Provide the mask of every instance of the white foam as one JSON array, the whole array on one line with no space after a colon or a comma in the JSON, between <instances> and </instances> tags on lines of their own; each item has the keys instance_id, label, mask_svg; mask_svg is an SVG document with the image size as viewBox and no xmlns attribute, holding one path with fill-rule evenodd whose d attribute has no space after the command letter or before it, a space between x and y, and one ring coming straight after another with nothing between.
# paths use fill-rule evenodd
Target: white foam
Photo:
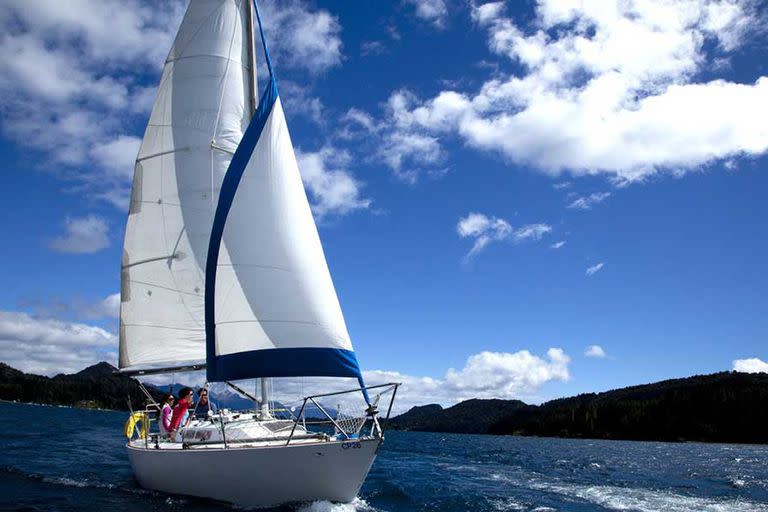
<instances>
[{"instance_id":1,"label":"white foam","mask_svg":"<svg viewBox=\"0 0 768 512\"><path fill-rule=\"evenodd\" d=\"M724 499L693 497L670 492L636 488L624 488L612 486L583 486L563 484L537 484L530 485L533 488L577 498L614 510L644 512L732 512L737 510L741 512L768 512L768 505L739 499Z\"/></svg>"},{"instance_id":2,"label":"white foam","mask_svg":"<svg viewBox=\"0 0 768 512\"><path fill-rule=\"evenodd\" d=\"M95 488L114 489L115 485L113 484L96 482L85 480L78 480L65 477L44 477L41 481L48 483L62 485L66 486L83 488L88 487Z\"/></svg>"},{"instance_id":3,"label":"white foam","mask_svg":"<svg viewBox=\"0 0 768 512\"><path fill-rule=\"evenodd\" d=\"M317 501L302 505L298 508L297 512L374 512L378 510L371 506L364 500L356 497L351 503L334 503L327 501Z\"/></svg>"},{"instance_id":4,"label":"white foam","mask_svg":"<svg viewBox=\"0 0 768 512\"><path fill-rule=\"evenodd\" d=\"M519 511L526 510L527 507L509 498L504 499L492 499L488 500L489 504L496 510L500 512L513 511Z\"/></svg>"}]
</instances>

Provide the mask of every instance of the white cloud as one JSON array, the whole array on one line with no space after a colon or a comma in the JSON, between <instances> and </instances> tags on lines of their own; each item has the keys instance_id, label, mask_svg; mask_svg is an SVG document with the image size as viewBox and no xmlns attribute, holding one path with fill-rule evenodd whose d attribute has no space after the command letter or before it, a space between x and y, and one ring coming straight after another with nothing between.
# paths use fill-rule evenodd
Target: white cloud
<instances>
[{"instance_id":1,"label":"white cloud","mask_svg":"<svg viewBox=\"0 0 768 512\"><path fill-rule=\"evenodd\" d=\"M370 386L394 382L402 383L396 398L393 414L399 414L416 405L439 403L446 406L471 398L519 399L529 401L541 401L539 394L542 386L554 381L568 381L570 377L569 366L571 359L561 348L550 348L544 356L538 356L525 349L514 353L485 351L469 356L462 369L448 369L443 376L438 378L405 374L400 372L388 370L363 370L364 381ZM352 379L307 378L303 379L272 379L276 398L282 403L288 404L300 397L315 393L355 389L358 384ZM354 404L362 411L362 404L358 395L331 398L332 402L325 402L335 406L339 403L345 405ZM380 411L385 412L387 408L380 406ZM375 398L375 391L370 394Z\"/></svg>"},{"instance_id":2,"label":"white cloud","mask_svg":"<svg viewBox=\"0 0 768 512\"><path fill-rule=\"evenodd\" d=\"M707 164L744 155L759 155L768 151L768 132L763 121L768 115L768 76L751 83L735 83L720 79L697 81L703 73L718 73L723 59L746 42L750 30L765 24L748 2L723 2L715 0L659 3L620 0L580 3L544 0L536 4L536 21L527 28L521 28L496 4L473 8L474 20L487 28L489 49L500 57L514 61L522 69L514 74L496 74L473 93L444 90L431 99L402 101L402 91L393 93L385 120L398 133L434 137L439 146L444 137L457 136L471 147L500 154L513 161L528 164L553 175L566 170L576 175L605 174L625 184L661 171L680 174ZM393 112L393 100L399 100L399 109Z\"/></svg>"},{"instance_id":3,"label":"white cloud","mask_svg":"<svg viewBox=\"0 0 768 512\"><path fill-rule=\"evenodd\" d=\"M378 154L394 172L396 177L404 182L412 184L416 182L420 170L422 166L438 163L443 157L443 153L437 138L416 133L402 133L396 132L387 136L385 143Z\"/></svg>"},{"instance_id":4,"label":"white cloud","mask_svg":"<svg viewBox=\"0 0 768 512\"><path fill-rule=\"evenodd\" d=\"M584 354L586 357L595 358L604 358L608 356L605 351L601 346L597 345L591 345L586 348Z\"/></svg>"},{"instance_id":5,"label":"white cloud","mask_svg":"<svg viewBox=\"0 0 768 512\"><path fill-rule=\"evenodd\" d=\"M141 141L139 137L124 135L119 135L112 140L96 143L91 147L90 154L94 161L104 168L111 170L115 175L121 177L125 182L132 179L134 168L134 163L137 157Z\"/></svg>"},{"instance_id":6,"label":"white cloud","mask_svg":"<svg viewBox=\"0 0 768 512\"><path fill-rule=\"evenodd\" d=\"M116 361L117 340L115 336L101 328L80 323L73 323L50 319L38 319L21 312L0 311L0 352L3 362L25 372L48 375L77 372L87 366L103 360Z\"/></svg>"},{"instance_id":7,"label":"white cloud","mask_svg":"<svg viewBox=\"0 0 768 512\"><path fill-rule=\"evenodd\" d=\"M430 23L437 28L444 28L446 24L448 15L448 9L445 0L405 0L405 3L412 5L415 10L415 14L417 17Z\"/></svg>"},{"instance_id":8,"label":"white cloud","mask_svg":"<svg viewBox=\"0 0 768 512\"><path fill-rule=\"evenodd\" d=\"M92 305L83 311L86 317L91 318L110 318L115 319L119 318L120 306L121 300L120 293L115 293L108 296L102 300Z\"/></svg>"},{"instance_id":9,"label":"white cloud","mask_svg":"<svg viewBox=\"0 0 768 512\"><path fill-rule=\"evenodd\" d=\"M513 239L517 241L531 240L538 241L545 235L551 232L552 230L551 226L541 223L534 224L525 225L515 230L512 234Z\"/></svg>"},{"instance_id":10,"label":"white cloud","mask_svg":"<svg viewBox=\"0 0 768 512\"><path fill-rule=\"evenodd\" d=\"M461 218L457 225L457 231L460 237L465 238L469 237L475 240L471 249L464 259L470 259L481 251L492 241L505 240L512 232L512 228L510 224L502 218L491 217L478 213L470 213L467 217Z\"/></svg>"},{"instance_id":11,"label":"white cloud","mask_svg":"<svg viewBox=\"0 0 768 512\"><path fill-rule=\"evenodd\" d=\"M387 53L388 51L386 44L381 41L372 40L374 41L365 41L361 43L360 52L361 56L375 55L379 55Z\"/></svg>"},{"instance_id":12,"label":"white cloud","mask_svg":"<svg viewBox=\"0 0 768 512\"><path fill-rule=\"evenodd\" d=\"M746 359L733 360L733 371L749 373L768 373L768 363L758 358L750 358Z\"/></svg>"},{"instance_id":13,"label":"white cloud","mask_svg":"<svg viewBox=\"0 0 768 512\"><path fill-rule=\"evenodd\" d=\"M475 240L470 252L465 256L465 261L469 261L474 256L482 251L490 242L508 239L518 242L529 240L539 240L545 235L552 231L551 226L543 223L530 224L514 229L506 220L491 216L490 217L480 213L473 212L458 220L457 227L457 232L461 238L470 238Z\"/></svg>"},{"instance_id":14,"label":"white cloud","mask_svg":"<svg viewBox=\"0 0 768 512\"><path fill-rule=\"evenodd\" d=\"M601 262L587 268L585 272L587 276L591 276L598 272L599 271L604 267L604 264L605 263Z\"/></svg>"},{"instance_id":15,"label":"white cloud","mask_svg":"<svg viewBox=\"0 0 768 512\"><path fill-rule=\"evenodd\" d=\"M505 5L503 1L496 1L494 2L489 2L478 6L474 5L472 6L471 17L474 22L481 26L485 26L499 18L505 10Z\"/></svg>"},{"instance_id":16,"label":"white cloud","mask_svg":"<svg viewBox=\"0 0 768 512\"><path fill-rule=\"evenodd\" d=\"M310 193L312 210L319 219L328 216L341 216L357 210L370 208L372 200L361 197L361 189L363 185L346 169L350 162L350 157L348 153L327 146L316 152L303 152L297 150L296 154L299 167L304 182Z\"/></svg>"},{"instance_id":17,"label":"white cloud","mask_svg":"<svg viewBox=\"0 0 768 512\"><path fill-rule=\"evenodd\" d=\"M593 206L602 202L606 199L611 196L611 192L599 192L597 193L593 193L587 196L581 196L571 201L567 206L567 208L571 209L590 210Z\"/></svg>"},{"instance_id":18,"label":"white cloud","mask_svg":"<svg viewBox=\"0 0 768 512\"><path fill-rule=\"evenodd\" d=\"M277 61L293 68L302 69L316 75L340 65L342 61L342 53L341 26L337 18L324 9L312 10L304 3L297 0L273 0L266 2L260 2L259 6L263 13L262 19L265 25L265 30L270 50Z\"/></svg>"},{"instance_id":19,"label":"white cloud","mask_svg":"<svg viewBox=\"0 0 768 512\"><path fill-rule=\"evenodd\" d=\"M131 175L141 133L134 131L142 125L154 99L156 90L154 83L169 50L187 4L187 0L124 0L74 0L66 2L39 0L32 9L24 0L10 0L0 4L0 55L4 64L0 69L0 127L4 136L25 148L30 148L46 156L34 160L74 186L68 187L92 199L103 200L123 209L127 208ZM324 9L311 9L300 1L263 2L273 57L284 66L305 70L315 75L342 63L339 20ZM285 81L281 84L293 97L287 110L305 115L318 123L322 118L323 106L319 99Z\"/></svg>"},{"instance_id":20,"label":"white cloud","mask_svg":"<svg viewBox=\"0 0 768 512\"><path fill-rule=\"evenodd\" d=\"M449 369L442 378L420 377L389 371L365 371L364 376L367 385L388 382L402 382L403 386L398 392L397 411L401 412L415 405L424 405L430 403L439 403L443 405L452 405L460 401L472 398L493 398L537 401L539 391L544 384L554 381L568 381L570 377L569 367L570 358L561 348L549 348L546 357L539 357L525 350L512 353L483 351L468 358L463 368L459 370Z\"/></svg>"},{"instance_id":21,"label":"white cloud","mask_svg":"<svg viewBox=\"0 0 768 512\"><path fill-rule=\"evenodd\" d=\"M108 224L104 218L91 214L87 216L77 218L68 216L65 220L65 233L50 242L50 248L59 252L72 253L78 254L83 253L93 253L109 247L110 243L108 233Z\"/></svg>"},{"instance_id":22,"label":"white cloud","mask_svg":"<svg viewBox=\"0 0 768 512\"><path fill-rule=\"evenodd\" d=\"M291 98L284 107L287 115L298 114L310 120L319 126L323 126L325 107L320 98L312 95L311 88L289 80L282 80L280 84L281 95L286 98Z\"/></svg>"},{"instance_id":23,"label":"white cloud","mask_svg":"<svg viewBox=\"0 0 768 512\"><path fill-rule=\"evenodd\" d=\"M155 87L147 88L142 82L159 71L172 41L184 8L184 1L164 0L150 4L137 0L75 0L63 3L52 0L39 0L32 9L28 1L10 0L0 5L0 52L4 65L0 70L0 110L3 114L0 124L4 136L22 146L42 153L46 158L36 158L41 166L51 168L58 176L75 182L79 191L86 193L89 198L107 199L124 208L136 151L136 137L126 134L147 113Z\"/></svg>"},{"instance_id":24,"label":"white cloud","mask_svg":"<svg viewBox=\"0 0 768 512\"><path fill-rule=\"evenodd\" d=\"M563 240L556 242L551 245L550 246L551 249L555 249L556 250L561 248L566 245L567 242Z\"/></svg>"}]
</instances>

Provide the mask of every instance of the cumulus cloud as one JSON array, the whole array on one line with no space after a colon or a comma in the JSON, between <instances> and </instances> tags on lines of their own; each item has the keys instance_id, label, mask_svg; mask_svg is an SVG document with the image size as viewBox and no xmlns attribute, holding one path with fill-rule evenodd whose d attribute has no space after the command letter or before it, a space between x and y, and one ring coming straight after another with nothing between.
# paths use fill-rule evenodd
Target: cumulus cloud
<instances>
[{"instance_id":1,"label":"cumulus cloud","mask_svg":"<svg viewBox=\"0 0 768 512\"><path fill-rule=\"evenodd\" d=\"M459 219L456 230L460 237L474 239L474 244L464 260L468 261L474 256L481 252L490 242L509 239L518 242L529 240L539 240L545 235L552 231L552 227L544 223L528 224L515 229L506 220L491 216L490 217L480 213L473 212L464 217Z\"/></svg>"},{"instance_id":2,"label":"cumulus cloud","mask_svg":"<svg viewBox=\"0 0 768 512\"><path fill-rule=\"evenodd\" d=\"M550 244L550 248L556 250L561 248L566 245L567 242L563 240L556 242L551 245Z\"/></svg>"},{"instance_id":3,"label":"cumulus cloud","mask_svg":"<svg viewBox=\"0 0 768 512\"><path fill-rule=\"evenodd\" d=\"M535 22L523 27L504 14L504 8L498 1L473 8L472 15L477 24L487 30L489 51L516 64L517 72L496 74L475 91L445 90L425 100L399 90L392 94L384 120L402 137L414 134L435 139L433 152L440 153L445 138L458 136L464 143L479 150L501 154L511 161L527 164L553 176L567 170L575 175L603 174L622 184L639 180L658 172L673 172L678 175L707 164L744 155L762 155L768 148L768 132L762 120L768 116L768 76L751 83L734 83L721 78L701 79L702 73L716 77L723 61L748 40L750 28L765 25L750 2L718 1L652 3L620 0L578 3L544 0L536 3Z\"/></svg>"},{"instance_id":4,"label":"cumulus cloud","mask_svg":"<svg viewBox=\"0 0 768 512\"><path fill-rule=\"evenodd\" d=\"M108 232L108 224L104 218L92 214L84 217L67 217L64 225L65 233L50 242L50 248L59 252L78 254L93 253L109 247L110 243Z\"/></svg>"},{"instance_id":5,"label":"cumulus cloud","mask_svg":"<svg viewBox=\"0 0 768 512\"><path fill-rule=\"evenodd\" d=\"M108 141L94 143L90 150L90 155L94 161L104 168L108 169L125 180L131 180L133 173L133 168L139 149L142 140L137 136L119 135L113 139Z\"/></svg>"},{"instance_id":6,"label":"cumulus cloud","mask_svg":"<svg viewBox=\"0 0 768 512\"><path fill-rule=\"evenodd\" d=\"M303 181L310 193L312 210L319 219L328 216L341 216L357 210L368 209L372 201L361 196L362 183L353 177L351 173L346 169L352 157L346 152L327 146L316 152L307 152L297 151L296 154Z\"/></svg>"},{"instance_id":7,"label":"cumulus cloud","mask_svg":"<svg viewBox=\"0 0 768 512\"><path fill-rule=\"evenodd\" d=\"M584 356L592 358L603 358L607 357L605 350L599 345L590 345L585 349Z\"/></svg>"},{"instance_id":8,"label":"cumulus cloud","mask_svg":"<svg viewBox=\"0 0 768 512\"><path fill-rule=\"evenodd\" d=\"M733 371L749 373L768 373L768 363L758 358L749 358L745 359L733 360Z\"/></svg>"},{"instance_id":9,"label":"cumulus cloud","mask_svg":"<svg viewBox=\"0 0 768 512\"><path fill-rule=\"evenodd\" d=\"M449 369L439 378L406 374L389 370L363 370L364 381L370 386L394 382L402 383L393 411L397 415L413 406L437 403L448 406L469 398L494 398L539 401L541 388L548 383L556 381L566 382L570 379L570 358L561 348L550 348L544 356L538 356L525 349L514 353L485 351L469 356L462 369ZM317 392L329 392L357 388L356 381L348 379L307 378L299 381L295 379L272 379L276 397L281 403L290 404L300 397ZM363 410L358 396L353 395L349 397L334 397L332 405L354 403Z\"/></svg>"},{"instance_id":10,"label":"cumulus cloud","mask_svg":"<svg viewBox=\"0 0 768 512\"><path fill-rule=\"evenodd\" d=\"M445 0L405 0L405 4L409 4L414 8L414 12L417 17L428 22L437 28L444 28L447 22L448 10Z\"/></svg>"},{"instance_id":11,"label":"cumulus cloud","mask_svg":"<svg viewBox=\"0 0 768 512\"><path fill-rule=\"evenodd\" d=\"M9 0L0 4L0 54L4 64L0 69L0 129L5 137L22 147L39 152L44 158L34 159L88 198L105 201L123 209L127 208L133 167L144 121L155 97L155 82L170 48L188 2L184 0L76 0L65 2L39 0L32 7L24 0ZM313 77L342 63L341 25L327 10L311 8L302 1L262 2L273 56L282 67L309 72ZM281 84L293 99L286 109L319 121L323 107L319 99L286 81Z\"/></svg>"},{"instance_id":12,"label":"cumulus cloud","mask_svg":"<svg viewBox=\"0 0 768 512\"><path fill-rule=\"evenodd\" d=\"M184 1L164 0L151 4L136 0L80 0L65 3L48 0L37 1L33 10L27 1L11 0L0 5L0 24L3 34L0 44L4 65L0 70L0 110L3 114L1 126L3 135L21 146L38 151L48 158L37 160L46 163L60 176L78 183L78 189L92 197L110 201L121 207L125 206L138 140L130 131L134 122L143 117L149 108L149 90L142 82L160 70L184 10Z\"/></svg>"},{"instance_id":13,"label":"cumulus cloud","mask_svg":"<svg viewBox=\"0 0 768 512\"><path fill-rule=\"evenodd\" d=\"M604 267L604 264L605 263L601 262L587 268L585 272L587 276L591 276L598 272L599 271Z\"/></svg>"},{"instance_id":14,"label":"cumulus cloud","mask_svg":"<svg viewBox=\"0 0 768 512\"><path fill-rule=\"evenodd\" d=\"M87 314L89 317L98 318L103 318L103 317L116 319L119 318L120 306L121 301L120 297L120 293L111 294L88 309Z\"/></svg>"},{"instance_id":15,"label":"cumulus cloud","mask_svg":"<svg viewBox=\"0 0 768 512\"><path fill-rule=\"evenodd\" d=\"M263 19L271 53L274 53L276 61L294 68L303 69L312 74L319 74L342 64L342 53L341 26L337 18L325 9L312 10L305 3L297 0L272 0L258 4L263 12Z\"/></svg>"},{"instance_id":16,"label":"cumulus cloud","mask_svg":"<svg viewBox=\"0 0 768 512\"><path fill-rule=\"evenodd\" d=\"M587 196L581 196L574 199L566 206L570 209L587 210L591 209L593 206L602 202L606 199L611 196L611 192L601 192L597 193L593 193Z\"/></svg>"},{"instance_id":17,"label":"cumulus cloud","mask_svg":"<svg viewBox=\"0 0 768 512\"><path fill-rule=\"evenodd\" d=\"M114 335L99 327L78 323L73 323L50 319L39 319L22 312L0 311L0 352L3 361L22 371L46 375L76 372L87 366L103 360L116 362L117 339Z\"/></svg>"}]
</instances>

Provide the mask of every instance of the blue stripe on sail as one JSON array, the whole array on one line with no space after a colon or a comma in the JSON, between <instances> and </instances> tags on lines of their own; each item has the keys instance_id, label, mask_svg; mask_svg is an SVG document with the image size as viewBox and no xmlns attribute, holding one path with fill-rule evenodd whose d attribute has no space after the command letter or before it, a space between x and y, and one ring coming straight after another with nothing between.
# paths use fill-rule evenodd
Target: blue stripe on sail
<instances>
[{"instance_id":1,"label":"blue stripe on sail","mask_svg":"<svg viewBox=\"0 0 768 512\"><path fill-rule=\"evenodd\" d=\"M213 363L213 367L208 365L209 382L211 372L226 377L218 380L236 380L260 377L326 376L331 377L345 377L360 378L360 371L354 351L330 348L276 348L249 351L217 356Z\"/></svg>"}]
</instances>

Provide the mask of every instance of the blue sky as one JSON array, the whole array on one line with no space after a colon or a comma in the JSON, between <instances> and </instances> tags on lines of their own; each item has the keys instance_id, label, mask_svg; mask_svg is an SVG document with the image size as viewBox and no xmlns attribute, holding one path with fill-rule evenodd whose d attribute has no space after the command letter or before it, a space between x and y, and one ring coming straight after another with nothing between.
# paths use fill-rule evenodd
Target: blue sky
<instances>
[{"instance_id":1,"label":"blue sky","mask_svg":"<svg viewBox=\"0 0 768 512\"><path fill-rule=\"evenodd\" d=\"M768 78L764 7L752 2L692 1L665 7L622 2L569 7L570 2L475 2L439 0L333 2L262 2L283 103L328 260L358 358L371 379L397 377L410 385L412 403L483 395L537 400L734 368L768 372L767 221ZM2 118L0 146L6 184L0 188L4 238L0 276L0 358L20 368L50 374L73 370L107 357L114 360L119 263L131 171L162 64L186 2L82 2L82 11L94 13L85 21L53 2L43 2L33 17L21 1L0 6Z\"/></svg>"}]
</instances>

